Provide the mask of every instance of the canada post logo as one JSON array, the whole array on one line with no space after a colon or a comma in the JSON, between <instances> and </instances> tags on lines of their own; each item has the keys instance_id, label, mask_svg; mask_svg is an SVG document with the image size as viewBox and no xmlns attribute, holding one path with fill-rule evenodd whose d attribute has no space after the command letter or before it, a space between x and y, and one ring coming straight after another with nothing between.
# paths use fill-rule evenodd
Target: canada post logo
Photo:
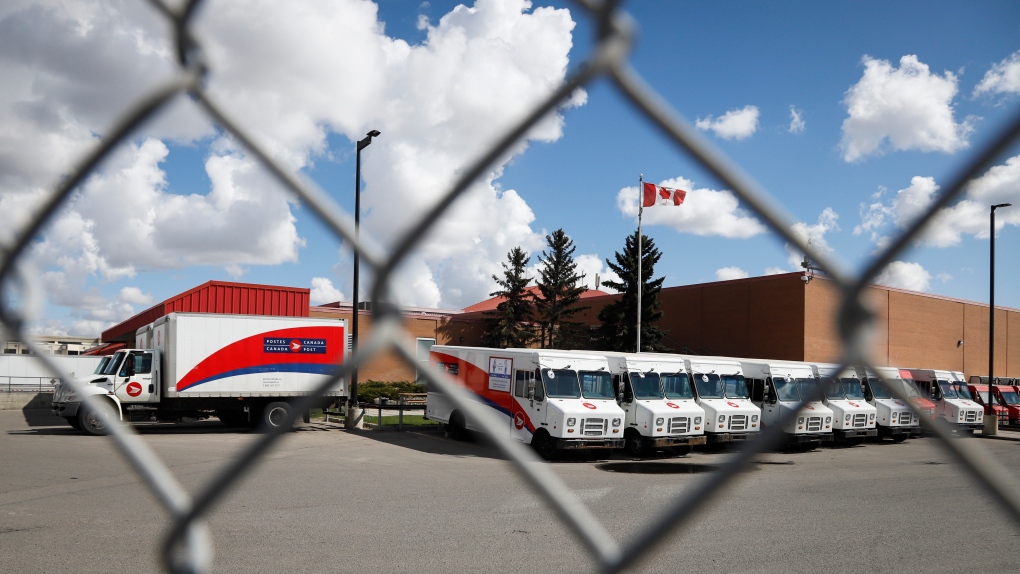
<instances>
[{"instance_id":1,"label":"canada post logo","mask_svg":"<svg viewBox=\"0 0 1020 574\"><path fill-rule=\"evenodd\" d=\"M266 337L264 340L264 353L300 353L325 354L326 350L327 344L325 339L292 338L280 338Z\"/></svg>"}]
</instances>

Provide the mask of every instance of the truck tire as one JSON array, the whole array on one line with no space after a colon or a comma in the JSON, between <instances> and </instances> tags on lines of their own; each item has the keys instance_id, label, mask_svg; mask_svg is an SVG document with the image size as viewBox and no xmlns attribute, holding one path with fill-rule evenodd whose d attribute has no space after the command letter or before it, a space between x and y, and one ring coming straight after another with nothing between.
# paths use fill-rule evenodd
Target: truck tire
<instances>
[{"instance_id":1,"label":"truck tire","mask_svg":"<svg viewBox=\"0 0 1020 574\"><path fill-rule=\"evenodd\" d=\"M544 460L551 461L555 460L559 454L555 447L555 442L544 429L540 429L533 438L531 445Z\"/></svg>"},{"instance_id":2,"label":"truck tire","mask_svg":"<svg viewBox=\"0 0 1020 574\"><path fill-rule=\"evenodd\" d=\"M65 419L71 427L76 430L81 431L82 429L77 416L67 417Z\"/></svg>"},{"instance_id":3,"label":"truck tire","mask_svg":"<svg viewBox=\"0 0 1020 574\"><path fill-rule=\"evenodd\" d=\"M78 423L82 431L90 435L99 436L108 434L108 429L103 421L99 412L105 412L110 420L116 423L119 419L118 414L113 404L104 399L99 401L94 405L87 402L81 404L78 415Z\"/></svg>"},{"instance_id":4,"label":"truck tire","mask_svg":"<svg viewBox=\"0 0 1020 574\"><path fill-rule=\"evenodd\" d=\"M464 416L460 411L454 411L451 415L449 422L445 425L444 429L448 437L457 440L466 440L466 424Z\"/></svg>"},{"instance_id":5,"label":"truck tire","mask_svg":"<svg viewBox=\"0 0 1020 574\"><path fill-rule=\"evenodd\" d=\"M292 408L289 403L281 401L276 401L266 405L259 418L262 430L274 430L283 427L289 416Z\"/></svg>"},{"instance_id":6,"label":"truck tire","mask_svg":"<svg viewBox=\"0 0 1020 574\"><path fill-rule=\"evenodd\" d=\"M646 451L644 439L638 432L629 429L625 437L625 450L631 455L637 457L641 457L645 455Z\"/></svg>"}]
</instances>

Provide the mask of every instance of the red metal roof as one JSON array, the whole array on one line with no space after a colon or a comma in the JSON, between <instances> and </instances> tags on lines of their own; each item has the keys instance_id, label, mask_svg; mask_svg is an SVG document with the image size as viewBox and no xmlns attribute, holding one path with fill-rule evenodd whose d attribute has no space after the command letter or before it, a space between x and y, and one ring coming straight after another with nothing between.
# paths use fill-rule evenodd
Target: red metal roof
<instances>
[{"instance_id":1,"label":"red metal roof","mask_svg":"<svg viewBox=\"0 0 1020 574\"><path fill-rule=\"evenodd\" d=\"M472 313L482 311L488 311L495 310L499 304L505 300L505 297L497 296L472 305L462 310L465 313ZM609 295L609 293L597 290L587 289L580 294L580 299L584 299ZM525 289L532 297L541 298L541 292L537 286L532 286Z\"/></svg>"},{"instance_id":2,"label":"red metal roof","mask_svg":"<svg viewBox=\"0 0 1020 574\"><path fill-rule=\"evenodd\" d=\"M132 342L136 330L172 312L214 313L305 317L309 316L310 292L309 288L299 288L214 281L209 282L168 299L103 332L102 341L124 340Z\"/></svg>"}]
</instances>

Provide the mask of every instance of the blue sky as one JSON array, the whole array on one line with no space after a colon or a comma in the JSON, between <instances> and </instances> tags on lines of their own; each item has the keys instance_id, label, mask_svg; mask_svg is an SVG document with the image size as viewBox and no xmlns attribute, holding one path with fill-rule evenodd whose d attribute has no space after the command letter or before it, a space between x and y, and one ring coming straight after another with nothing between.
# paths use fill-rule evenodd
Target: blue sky
<instances>
[{"instance_id":1,"label":"blue sky","mask_svg":"<svg viewBox=\"0 0 1020 574\"><path fill-rule=\"evenodd\" d=\"M1020 5L1012 2L697 3L635 2L624 5L639 26L631 64L665 100L786 208L798 231L853 270L864 264L1020 106ZM354 141L373 128L384 132L362 155L364 231L385 246L444 189L444 185L503 127L586 59L592 48L592 26L572 4L486 1L447 17L457 2L370 4L356 1L252 2L204 5L198 28L211 65L209 88L285 160L353 211ZM174 294L211 279L311 287L318 302L350 298L350 254L299 204L287 201L238 148L183 101L143 131L84 188L74 204L38 240L32 258L47 296L34 330L88 335ZM683 207L657 206L645 211L645 230L664 254L656 270L668 286L795 270L798 257L736 202L728 191L636 113L609 82L601 78L540 128L486 181L478 183L402 272L399 295L406 304L460 309L486 297L505 254L518 244L537 256L547 233L563 227L590 277L607 274L605 263L633 230L638 177L690 191ZM81 4L75 11L44 1L12 3L0 9L0 67L13 82L0 92L0 117L10 128L0 135L0 210L7 235L127 103L166 78L172 68L166 32L144 3ZM1018 207L998 211L996 303L1019 309L1020 163L1020 145L1014 145L984 180L943 216L929 234L881 278L887 284L951 297L988 301L988 204L1012 200ZM27 27L47 34L4 34Z\"/></svg>"}]
</instances>

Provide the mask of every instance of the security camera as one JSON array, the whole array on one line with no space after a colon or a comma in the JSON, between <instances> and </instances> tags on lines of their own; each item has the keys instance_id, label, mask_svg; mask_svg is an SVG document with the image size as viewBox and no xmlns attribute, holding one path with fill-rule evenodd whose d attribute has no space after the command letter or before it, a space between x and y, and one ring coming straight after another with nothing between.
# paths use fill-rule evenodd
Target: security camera
<instances>
[{"instance_id":1,"label":"security camera","mask_svg":"<svg viewBox=\"0 0 1020 574\"><path fill-rule=\"evenodd\" d=\"M806 284L810 281L810 277L806 275L802 275L801 280Z\"/></svg>"}]
</instances>

